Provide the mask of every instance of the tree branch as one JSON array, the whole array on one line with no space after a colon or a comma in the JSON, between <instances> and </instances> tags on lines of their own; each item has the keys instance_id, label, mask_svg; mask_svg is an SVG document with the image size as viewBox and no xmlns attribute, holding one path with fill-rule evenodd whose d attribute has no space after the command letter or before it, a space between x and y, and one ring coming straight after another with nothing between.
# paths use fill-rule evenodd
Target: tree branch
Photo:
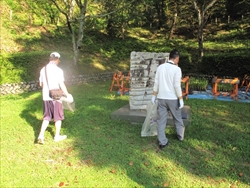
<instances>
[{"instance_id":1,"label":"tree branch","mask_svg":"<svg viewBox=\"0 0 250 188\"><path fill-rule=\"evenodd\" d=\"M80 9L83 5L82 6L82 1L80 0L75 0L77 5L78 5L78 6ZM84 0L84 5L85 4L85 2L88 0Z\"/></svg>"},{"instance_id":2,"label":"tree branch","mask_svg":"<svg viewBox=\"0 0 250 188\"><path fill-rule=\"evenodd\" d=\"M212 2L211 2L204 8L204 12L205 12L214 5L214 2L215 4L217 0L212 0Z\"/></svg>"},{"instance_id":3,"label":"tree branch","mask_svg":"<svg viewBox=\"0 0 250 188\"><path fill-rule=\"evenodd\" d=\"M66 18L68 27L70 31L71 34L73 32L72 29L69 18L66 12L63 11L56 2L56 0L51 0L57 8Z\"/></svg>"},{"instance_id":4,"label":"tree branch","mask_svg":"<svg viewBox=\"0 0 250 188\"><path fill-rule=\"evenodd\" d=\"M137 1L135 0L132 1L126 5L116 10L112 11L108 13L95 15L96 16L87 16L84 18L96 18L105 17L111 14L118 12L123 9L127 7L131 4Z\"/></svg>"}]
</instances>

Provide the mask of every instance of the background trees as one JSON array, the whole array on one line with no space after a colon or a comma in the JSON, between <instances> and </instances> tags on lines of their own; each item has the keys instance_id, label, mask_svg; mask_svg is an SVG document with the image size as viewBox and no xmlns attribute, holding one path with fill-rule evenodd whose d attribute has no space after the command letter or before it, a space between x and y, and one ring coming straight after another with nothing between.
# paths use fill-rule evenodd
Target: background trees
<instances>
[{"instance_id":1,"label":"background trees","mask_svg":"<svg viewBox=\"0 0 250 188\"><path fill-rule=\"evenodd\" d=\"M162 33L166 36L165 40L171 40L173 37L178 38L185 35L185 38L197 38L198 42L198 51L199 57L203 57L204 51L203 43L205 37L203 32L205 28L208 34L216 24L229 24L239 20L248 24L250 11L250 0L244 0L237 1L231 0L194 0L190 1L180 0L133 0L129 1L123 0L22 0L18 1L14 0L7 0L4 2L12 8L9 11L9 20L25 26L29 25L32 26L51 24L57 26L67 26L69 33L66 33L72 41L72 48L74 56L74 65L78 64L79 55L83 47L84 32L95 30L105 34L111 38L127 39L129 33L127 31L132 28L138 27L143 29L147 29L151 32Z\"/></svg>"}]
</instances>

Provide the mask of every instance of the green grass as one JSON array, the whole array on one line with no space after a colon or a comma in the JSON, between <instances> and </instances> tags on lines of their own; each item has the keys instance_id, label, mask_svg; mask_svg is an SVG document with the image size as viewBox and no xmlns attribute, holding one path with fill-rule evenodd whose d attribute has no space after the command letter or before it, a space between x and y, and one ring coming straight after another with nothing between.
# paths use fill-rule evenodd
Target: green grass
<instances>
[{"instance_id":1,"label":"green grass","mask_svg":"<svg viewBox=\"0 0 250 188\"><path fill-rule=\"evenodd\" d=\"M49 126L45 134L45 145L40 145L33 143L38 135L42 120L42 101L40 91L16 95L1 96L1 187L138 187L243 187L250 187L250 147L249 143L250 137L250 126L249 117L250 105L247 103L191 99L185 100L185 105L191 106L191 124L186 128L185 139L182 143L175 139L175 131L173 127L168 127L166 131L169 141L169 146L161 152L157 152L156 137L140 137L142 124L133 125L126 121L112 121L109 114L128 103L129 97L116 95L116 92L109 92L110 81L92 84L86 84L79 86L71 86L67 89L73 94L76 106L76 112L65 111L65 119L62 126L61 134L67 134L68 139L62 142L54 143L53 136L55 129L53 123Z\"/></svg>"}]
</instances>

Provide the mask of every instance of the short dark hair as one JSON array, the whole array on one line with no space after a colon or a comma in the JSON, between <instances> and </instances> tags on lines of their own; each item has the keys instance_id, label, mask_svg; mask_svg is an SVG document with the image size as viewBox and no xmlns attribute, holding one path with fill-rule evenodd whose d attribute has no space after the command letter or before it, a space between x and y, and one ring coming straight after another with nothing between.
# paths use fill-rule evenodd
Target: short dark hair
<instances>
[{"instance_id":1,"label":"short dark hair","mask_svg":"<svg viewBox=\"0 0 250 188\"><path fill-rule=\"evenodd\" d=\"M177 59L175 58L180 57L180 53L175 49L171 51L169 55L169 59Z\"/></svg>"}]
</instances>

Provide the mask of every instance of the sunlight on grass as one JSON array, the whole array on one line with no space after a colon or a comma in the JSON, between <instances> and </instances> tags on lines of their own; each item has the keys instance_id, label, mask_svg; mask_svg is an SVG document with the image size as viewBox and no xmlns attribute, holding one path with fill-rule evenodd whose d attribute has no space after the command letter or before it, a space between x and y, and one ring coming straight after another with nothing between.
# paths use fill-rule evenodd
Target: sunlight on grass
<instances>
[{"instance_id":1,"label":"sunlight on grass","mask_svg":"<svg viewBox=\"0 0 250 188\"><path fill-rule=\"evenodd\" d=\"M40 91L16 95L1 96L1 107L5 109L1 114L1 187L114 187L208 187L227 187L232 184L238 187L249 187L249 175L250 166L248 161L250 148L249 143L250 124L247 117L241 116L243 110L249 112L249 104L233 102L227 102L212 100L185 100L185 104L192 108L191 123L186 129L185 141L181 142L175 139L175 127L168 126L166 131L170 144L165 150L159 152L157 146L157 137L150 137L140 138L141 124L132 125L126 121L114 121L110 119L110 113L129 103L129 96L121 96L109 91L110 81L92 84L85 84L81 86L71 86L67 89L73 94L77 105L77 110L73 113L65 110L65 119L62 125L62 133L67 135L68 139L62 142L54 143L53 138L55 128L52 121L45 133L45 145L39 145L34 143L39 132L42 120L42 100ZM233 123L238 116L237 124Z\"/></svg>"},{"instance_id":2,"label":"sunlight on grass","mask_svg":"<svg viewBox=\"0 0 250 188\"><path fill-rule=\"evenodd\" d=\"M106 70L106 69L103 65L98 62L93 62L92 65L96 68L102 70Z\"/></svg>"}]
</instances>

